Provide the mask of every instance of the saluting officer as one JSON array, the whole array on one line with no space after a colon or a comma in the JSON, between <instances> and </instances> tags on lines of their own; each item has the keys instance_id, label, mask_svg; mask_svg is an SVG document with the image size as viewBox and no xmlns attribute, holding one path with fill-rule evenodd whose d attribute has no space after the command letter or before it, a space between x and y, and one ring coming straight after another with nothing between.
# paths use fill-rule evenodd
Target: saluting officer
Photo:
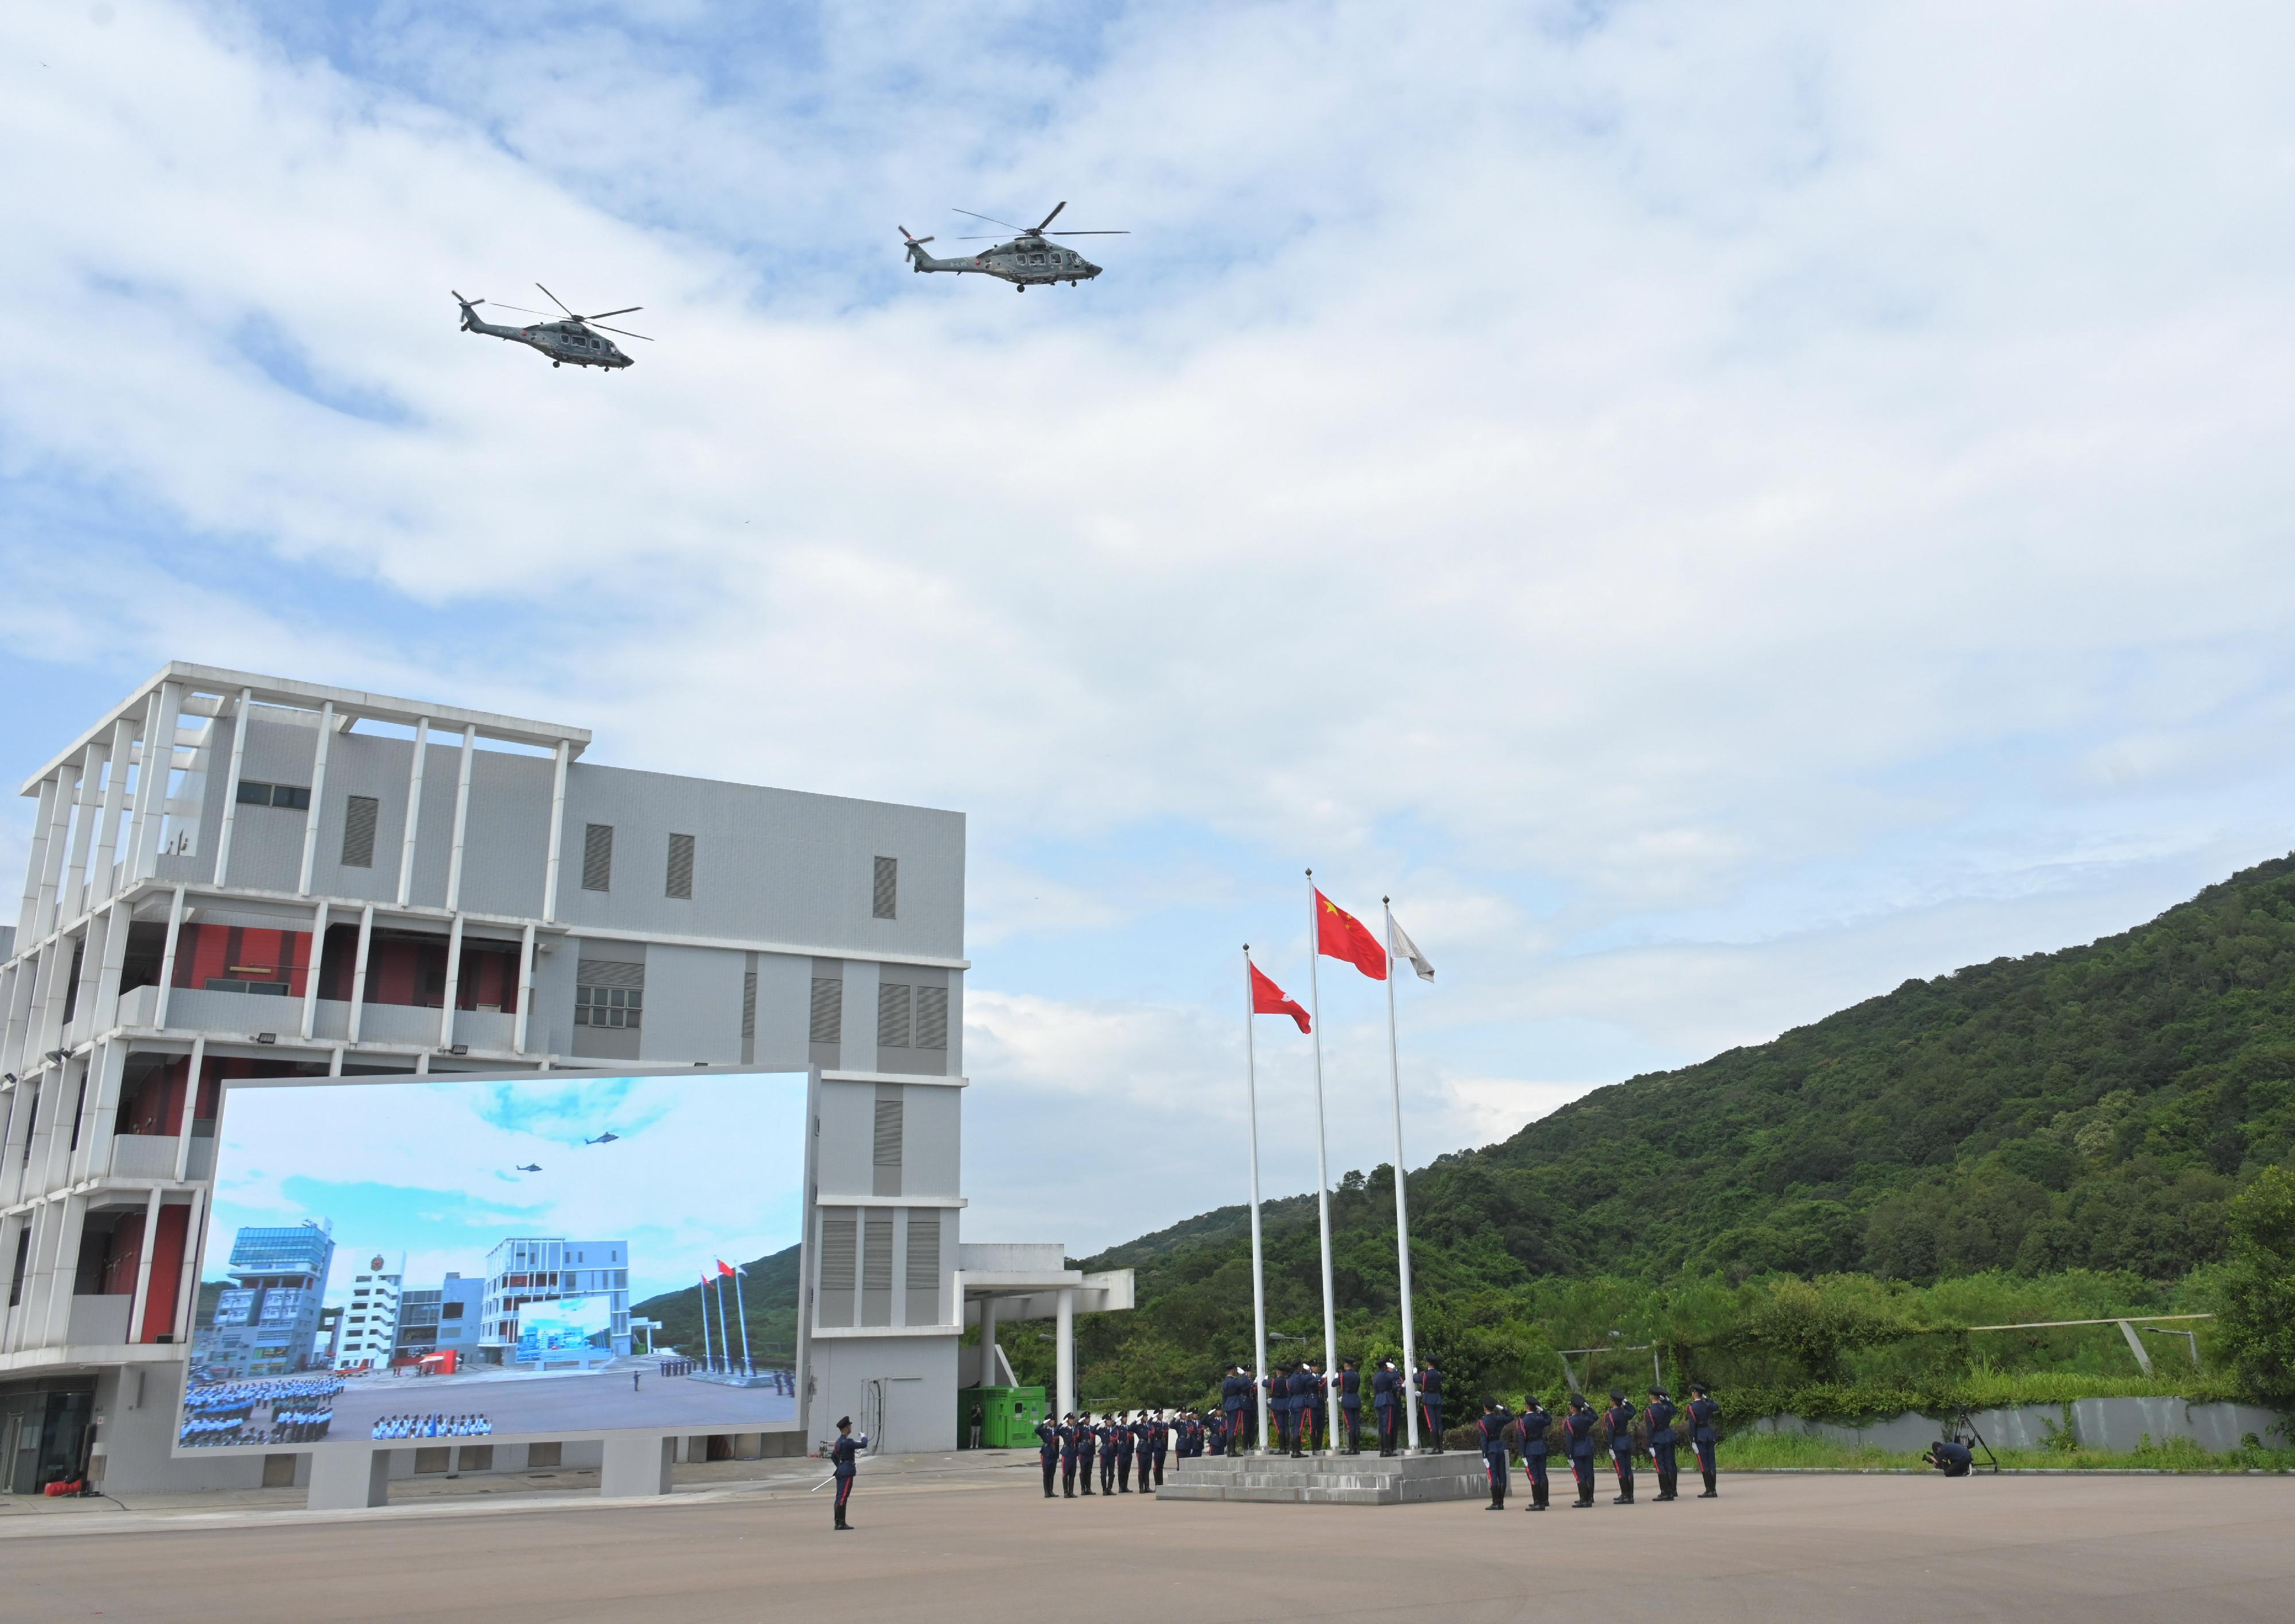
<instances>
[{"instance_id":1,"label":"saluting officer","mask_svg":"<svg viewBox=\"0 0 2295 1624\"><path fill-rule=\"evenodd\" d=\"M1531 1489L1531 1503L1526 1510L1540 1513L1548 1508L1548 1455L1549 1448L1547 1434L1553 1419L1533 1393L1525 1395L1523 1411L1517 1424L1522 1457Z\"/></svg>"},{"instance_id":2,"label":"saluting officer","mask_svg":"<svg viewBox=\"0 0 2295 1624\"><path fill-rule=\"evenodd\" d=\"M1568 1400L1568 1412L1562 1421L1578 1494L1572 1508L1586 1508L1594 1506L1594 1468L1596 1418L1582 1394L1572 1393Z\"/></svg>"},{"instance_id":3,"label":"saluting officer","mask_svg":"<svg viewBox=\"0 0 2295 1624\"><path fill-rule=\"evenodd\" d=\"M1704 1383L1692 1383L1690 1390L1692 1397L1688 1408L1692 1446L1697 1460L1704 1487L1698 1498L1718 1498L1716 1455L1721 1408L1711 1399Z\"/></svg>"},{"instance_id":4,"label":"saluting officer","mask_svg":"<svg viewBox=\"0 0 2295 1624\"><path fill-rule=\"evenodd\" d=\"M1635 1418L1638 1413L1621 1391L1613 1390L1610 1394L1611 1405L1603 1416L1610 1451L1620 1489L1613 1504L1629 1505L1634 1504L1635 1484L1633 1462Z\"/></svg>"},{"instance_id":5,"label":"saluting officer","mask_svg":"<svg viewBox=\"0 0 2295 1624\"><path fill-rule=\"evenodd\" d=\"M1338 1376L1340 1413L1342 1427L1342 1452L1351 1456L1360 1454L1360 1424L1362 1402L1361 1378L1356 1359L1349 1358L1342 1360Z\"/></svg>"},{"instance_id":6,"label":"saluting officer","mask_svg":"<svg viewBox=\"0 0 2295 1624\"><path fill-rule=\"evenodd\" d=\"M1307 1366L1312 1378L1311 1448L1313 1453L1324 1453L1328 1446L1328 1432L1330 1424L1329 1379L1327 1375L1310 1359Z\"/></svg>"},{"instance_id":7,"label":"saluting officer","mask_svg":"<svg viewBox=\"0 0 2295 1624\"><path fill-rule=\"evenodd\" d=\"M1156 1485L1159 1487L1163 1484L1166 1454L1169 1442L1168 1425L1160 1410L1150 1413L1149 1423L1152 1434L1152 1455Z\"/></svg>"},{"instance_id":8,"label":"saluting officer","mask_svg":"<svg viewBox=\"0 0 2295 1624\"><path fill-rule=\"evenodd\" d=\"M1308 1362L1302 1359L1287 1380L1292 1408L1290 1420L1291 1454L1294 1458L1303 1458L1311 1433L1311 1416L1318 1383Z\"/></svg>"},{"instance_id":9,"label":"saluting officer","mask_svg":"<svg viewBox=\"0 0 2295 1624\"><path fill-rule=\"evenodd\" d=\"M1287 1426L1288 1400L1287 1376L1278 1368L1260 1377L1260 1386L1265 1395L1267 1425L1273 1429L1273 1439L1262 1441L1262 1449L1270 1449L1277 1453L1287 1453L1289 1449Z\"/></svg>"},{"instance_id":10,"label":"saluting officer","mask_svg":"<svg viewBox=\"0 0 2295 1624\"><path fill-rule=\"evenodd\" d=\"M1662 1387L1654 1387L1648 1391L1648 1403L1644 1411L1647 1448L1657 1479L1659 1490L1654 1501L1661 1503L1678 1499L1678 1464L1676 1456L1677 1440L1672 1427L1680 1412Z\"/></svg>"},{"instance_id":11,"label":"saluting officer","mask_svg":"<svg viewBox=\"0 0 2295 1624\"><path fill-rule=\"evenodd\" d=\"M1510 1419L1495 1397L1483 1400L1482 1412L1475 1424L1491 1496L1487 1510L1502 1511L1509 1485L1505 1430Z\"/></svg>"},{"instance_id":12,"label":"saluting officer","mask_svg":"<svg viewBox=\"0 0 2295 1624\"><path fill-rule=\"evenodd\" d=\"M1113 1475L1120 1489L1114 1490L1104 1488L1103 1492L1130 1492L1134 1446L1133 1434L1123 1416L1119 1415L1104 1440L1105 1460L1114 1461ZM1107 1467L1104 1466L1104 1476L1107 1473Z\"/></svg>"},{"instance_id":13,"label":"saluting officer","mask_svg":"<svg viewBox=\"0 0 2295 1624\"><path fill-rule=\"evenodd\" d=\"M1048 1417L1039 1421L1033 1430L1039 1440L1044 1498L1054 1498L1054 1483L1061 1451L1060 1430Z\"/></svg>"},{"instance_id":14,"label":"saluting officer","mask_svg":"<svg viewBox=\"0 0 2295 1624\"><path fill-rule=\"evenodd\" d=\"M1099 1433L1088 1411L1078 1430L1078 1457L1081 1494L1087 1498L1092 1493L1091 1481Z\"/></svg>"},{"instance_id":15,"label":"saluting officer","mask_svg":"<svg viewBox=\"0 0 2295 1624\"><path fill-rule=\"evenodd\" d=\"M845 1416L837 1421L838 1436L831 1449L832 1470L836 1481L833 1529L837 1531L850 1531L846 1513L857 1470L856 1458L859 1449L867 1447L868 1436L853 1434L850 1416Z\"/></svg>"},{"instance_id":16,"label":"saluting officer","mask_svg":"<svg viewBox=\"0 0 2295 1624\"><path fill-rule=\"evenodd\" d=\"M1223 1409L1213 1413L1205 1422L1205 1431L1208 1442L1208 1452L1213 1456L1225 1457L1229 1438L1229 1413Z\"/></svg>"},{"instance_id":17,"label":"saluting officer","mask_svg":"<svg viewBox=\"0 0 2295 1624\"><path fill-rule=\"evenodd\" d=\"M1063 1498L1074 1498L1076 1475L1084 1430L1076 1413L1069 1411L1058 1431L1061 1445ZM1084 1490L1089 1493L1090 1487L1088 1474Z\"/></svg>"},{"instance_id":18,"label":"saluting officer","mask_svg":"<svg viewBox=\"0 0 2295 1624\"><path fill-rule=\"evenodd\" d=\"M1118 1440L1124 1431L1121 1414L1105 1418L1097 1431L1099 1450L1101 1491L1104 1496L1112 1496L1115 1491L1115 1471L1118 1455Z\"/></svg>"},{"instance_id":19,"label":"saluting officer","mask_svg":"<svg viewBox=\"0 0 2295 1624\"><path fill-rule=\"evenodd\" d=\"M1444 1453L1442 1425L1442 1374L1430 1356L1422 1361L1417 1378L1422 1423L1427 1431L1433 1453Z\"/></svg>"},{"instance_id":20,"label":"saluting officer","mask_svg":"<svg viewBox=\"0 0 2295 1624\"><path fill-rule=\"evenodd\" d=\"M1401 1383L1392 1359L1382 1359L1374 1375L1372 1385L1374 1411L1380 1456L1392 1457L1396 1452L1396 1438L1401 1417Z\"/></svg>"}]
</instances>

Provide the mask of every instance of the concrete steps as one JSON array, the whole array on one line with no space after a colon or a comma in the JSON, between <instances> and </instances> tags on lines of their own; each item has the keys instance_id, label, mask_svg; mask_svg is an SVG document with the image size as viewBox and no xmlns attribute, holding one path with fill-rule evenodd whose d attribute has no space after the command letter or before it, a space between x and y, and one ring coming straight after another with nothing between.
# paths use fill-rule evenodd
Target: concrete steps
<instances>
[{"instance_id":1,"label":"concrete steps","mask_svg":"<svg viewBox=\"0 0 2295 1624\"><path fill-rule=\"evenodd\" d=\"M1452 1454L1388 1457L1323 1455L1295 1460L1281 1456L1208 1457L1176 1461L1157 1498L1179 1500L1373 1506L1484 1498L1489 1487L1478 1456Z\"/></svg>"}]
</instances>

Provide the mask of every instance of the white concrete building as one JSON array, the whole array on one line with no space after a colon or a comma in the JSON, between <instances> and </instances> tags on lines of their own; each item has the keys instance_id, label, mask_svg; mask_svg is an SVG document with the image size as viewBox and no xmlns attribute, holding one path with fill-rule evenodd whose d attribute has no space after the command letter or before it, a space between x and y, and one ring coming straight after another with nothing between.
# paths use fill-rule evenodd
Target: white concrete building
<instances>
[{"instance_id":1,"label":"white concrete building","mask_svg":"<svg viewBox=\"0 0 2295 1624\"><path fill-rule=\"evenodd\" d=\"M349 1277L346 1310L334 1363L337 1370L388 1370L396 1344L404 1290L404 1254L362 1253L348 1253L359 1267Z\"/></svg>"}]
</instances>

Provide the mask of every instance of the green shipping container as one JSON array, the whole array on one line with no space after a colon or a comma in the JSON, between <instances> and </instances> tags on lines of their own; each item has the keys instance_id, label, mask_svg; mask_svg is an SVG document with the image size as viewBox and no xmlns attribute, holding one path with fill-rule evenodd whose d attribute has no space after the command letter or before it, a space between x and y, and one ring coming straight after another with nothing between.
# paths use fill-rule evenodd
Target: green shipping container
<instances>
[{"instance_id":1,"label":"green shipping container","mask_svg":"<svg viewBox=\"0 0 2295 1624\"><path fill-rule=\"evenodd\" d=\"M981 1409L982 1448L1033 1448L1038 1443L1033 1428L1046 1417L1046 1392L1041 1386L992 1386L960 1389L957 1396L959 1448L970 1448L971 1412L976 1404Z\"/></svg>"}]
</instances>

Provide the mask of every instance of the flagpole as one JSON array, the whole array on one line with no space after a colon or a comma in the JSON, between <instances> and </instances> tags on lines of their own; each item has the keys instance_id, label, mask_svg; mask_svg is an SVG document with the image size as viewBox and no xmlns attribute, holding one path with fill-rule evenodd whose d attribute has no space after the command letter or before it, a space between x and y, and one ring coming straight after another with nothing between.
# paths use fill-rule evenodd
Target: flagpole
<instances>
[{"instance_id":1,"label":"flagpole","mask_svg":"<svg viewBox=\"0 0 2295 1624\"><path fill-rule=\"evenodd\" d=\"M1263 1377L1267 1376L1267 1346L1260 1187L1256 1138L1254 1004L1248 943L1243 949L1246 969L1245 982L1246 1032L1246 1098L1250 1161L1251 1243L1254 1330L1254 1387L1257 1394L1258 1442L1261 1453L1268 1451L1269 1391Z\"/></svg>"},{"instance_id":2,"label":"flagpole","mask_svg":"<svg viewBox=\"0 0 2295 1624\"><path fill-rule=\"evenodd\" d=\"M734 1373L731 1354L730 1327L723 1311L723 1276L717 1277L719 1334L724 1353L724 1373L730 1376Z\"/></svg>"},{"instance_id":3,"label":"flagpole","mask_svg":"<svg viewBox=\"0 0 2295 1624\"><path fill-rule=\"evenodd\" d=\"M1326 1376L1336 1365L1331 1234L1322 1076L1318 960L1320 927L1311 869L1305 870L1309 884L1310 924L1311 1024L1312 1027L1319 1187L1318 1193L1323 1318L1326 1341ZM1336 1383L1327 1381L1325 1398L1329 1432L1335 1437L1338 1431Z\"/></svg>"},{"instance_id":4,"label":"flagpole","mask_svg":"<svg viewBox=\"0 0 2295 1624\"><path fill-rule=\"evenodd\" d=\"M755 1374L746 1318L745 1297L742 1284L742 1273L738 1268L734 1274L737 1295L737 1310L743 1333L743 1374L745 1377L753 1377ZM1406 1261L1405 1269L1405 1301L1406 1345L1408 1345L1408 1277Z\"/></svg>"},{"instance_id":5,"label":"flagpole","mask_svg":"<svg viewBox=\"0 0 2295 1624\"><path fill-rule=\"evenodd\" d=\"M701 1289L700 1293L705 1373L714 1370L715 1349L710 1340L707 1302L708 1286L708 1277L706 1271L701 1275Z\"/></svg>"},{"instance_id":6,"label":"flagpole","mask_svg":"<svg viewBox=\"0 0 2295 1624\"><path fill-rule=\"evenodd\" d=\"M1408 1230L1395 1000L1395 928L1389 898L1382 897L1385 918L1385 944L1388 953L1386 985L1390 1043L1390 1071L1394 1135L1394 1184L1397 1222L1401 1326L1404 1357L1403 1394L1409 1435L1408 1446L1414 1453L1419 1445L1415 1386L1416 1368L1411 1277Z\"/></svg>"}]
</instances>

